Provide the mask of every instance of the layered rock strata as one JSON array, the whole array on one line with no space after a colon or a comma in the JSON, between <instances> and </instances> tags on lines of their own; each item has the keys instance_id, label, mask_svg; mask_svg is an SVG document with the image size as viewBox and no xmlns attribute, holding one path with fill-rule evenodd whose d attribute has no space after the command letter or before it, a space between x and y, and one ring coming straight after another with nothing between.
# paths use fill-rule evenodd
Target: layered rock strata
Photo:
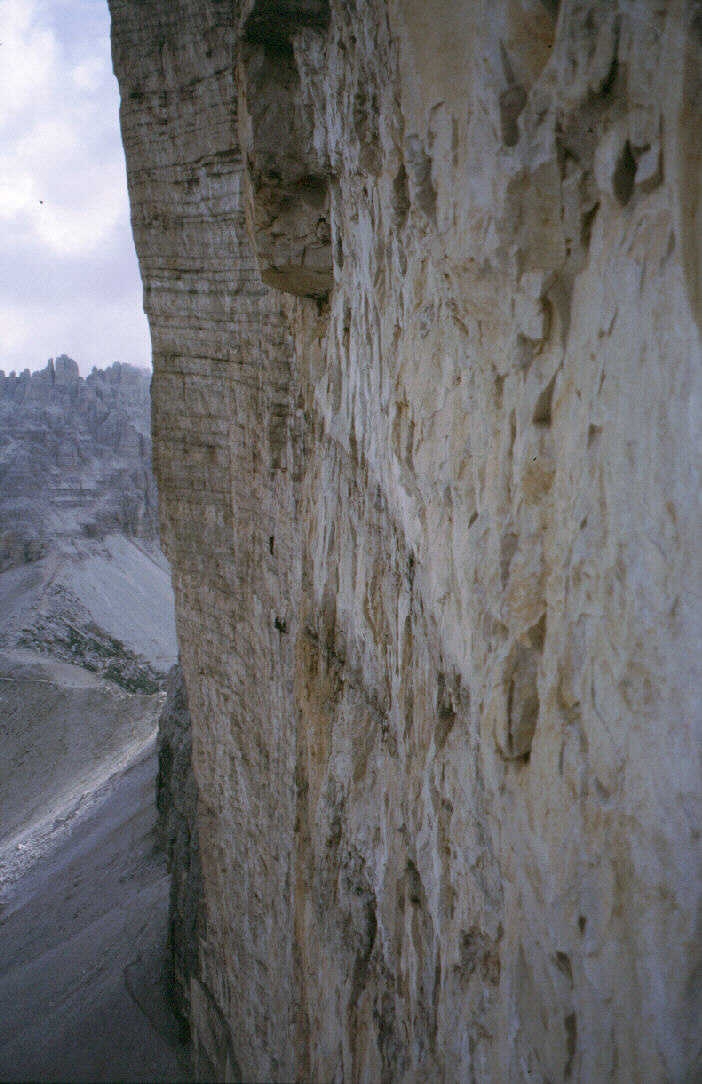
<instances>
[{"instance_id":1,"label":"layered rock strata","mask_svg":"<svg viewBox=\"0 0 702 1084\"><path fill-rule=\"evenodd\" d=\"M154 741L167 673L178 655L169 568L158 547L156 484L151 469L149 373L120 363L81 379L76 363L62 354L38 372L0 374L0 895L5 898L19 878L75 824L107 779Z\"/></svg>"},{"instance_id":2,"label":"layered rock strata","mask_svg":"<svg viewBox=\"0 0 702 1084\"><path fill-rule=\"evenodd\" d=\"M682 1080L696 1071L695 937L700 885L697 644L700 635L698 519L701 292L699 123L702 118L702 21L697 3L504 0L498 3L310 0L110 0L133 223L154 347L153 422L163 541L173 569L181 659L191 707L202 884L197 967L189 977L190 1018L199 1072L249 1079Z\"/></svg>"},{"instance_id":3,"label":"layered rock strata","mask_svg":"<svg viewBox=\"0 0 702 1084\"><path fill-rule=\"evenodd\" d=\"M33 649L103 676L131 692L156 693L176 654L168 570L158 546L158 506L156 485L151 466L150 409L150 373L120 362L82 378L74 360L62 354L40 371L0 374L0 648Z\"/></svg>"},{"instance_id":4,"label":"layered rock strata","mask_svg":"<svg viewBox=\"0 0 702 1084\"><path fill-rule=\"evenodd\" d=\"M86 379L80 377L76 361L62 354L40 371L5 374L0 370L0 571L40 559L61 549L64 542L73 543L76 538L99 539L114 531L152 543L158 543L157 493L151 465L149 372L118 362L101 371L95 368Z\"/></svg>"}]
</instances>

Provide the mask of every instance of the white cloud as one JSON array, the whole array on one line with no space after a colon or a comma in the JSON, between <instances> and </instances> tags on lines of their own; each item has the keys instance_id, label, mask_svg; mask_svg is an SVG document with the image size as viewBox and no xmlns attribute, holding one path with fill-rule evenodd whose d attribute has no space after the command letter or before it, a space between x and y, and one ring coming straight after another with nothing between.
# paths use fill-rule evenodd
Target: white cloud
<instances>
[{"instance_id":1,"label":"white cloud","mask_svg":"<svg viewBox=\"0 0 702 1084\"><path fill-rule=\"evenodd\" d=\"M4 342L10 355L16 354L22 350L30 332L28 314L15 307L0 304L0 325Z\"/></svg>"},{"instance_id":2,"label":"white cloud","mask_svg":"<svg viewBox=\"0 0 702 1084\"><path fill-rule=\"evenodd\" d=\"M28 365L44 364L46 357L34 359L37 323L59 337L48 352L86 353L88 342L101 353L92 359L97 364L135 349L140 355L132 359L144 365L148 360L148 335L139 302L140 283L131 241L123 155L118 132L118 94L109 58L109 19L105 0L0 0L0 259L0 367L24 367L19 355L26 348ZM80 310L82 291L91 295L90 330L80 331L86 314ZM102 299L95 296L96 267L105 293ZM71 317L72 299L63 283L69 280L78 318ZM109 254L113 255L114 288L110 283ZM106 340L108 331L117 338L111 351ZM48 282L55 286L56 296L47 297ZM128 292L135 305L133 312L125 301ZM106 333L94 333L101 319ZM37 289L41 295L41 312L37 312ZM121 306L119 320L114 319L115 305ZM82 287L79 267L83 267L86 283Z\"/></svg>"},{"instance_id":3,"label":"white cloud","mask_svg":"<svg viewBox=\"0 0 702 1084\"><path fill-rule=\"evenodd\" d=\"M55 37L50 28L39 21L39 3L34 0L0 0L0 30L2 45L2 63L0 67L0 101L2 105L0 124L2 130L25 110L31 111L34 105L48 93L57 67L57 45Z\"/></svg>"},{"instance_id":4,"label":"white cloud","mask_svg":"<svg viewBox=\"0 0 702 1084\"><path fill-rule=\"evenodd\" d=\"M71 77L76 87L80 91L95 92L108 75L105 60L101 57L92 57L84 62L76 65L71 72Z\"/></svg>"},{"instance_id":5,"label":"white cloud","mask_svg":"<svg viewBox=\"0 0 702 1084\"><path fill-rule=\"evenodd\" d=\"M31 176L14 177L6 173L0 176L0 220L15 221L28 212L38 197L36 196L34 180Z\"/></svg>"},{"instance_id":6,"label":"white cloud","mask_svg":"<svg viewBox=\"0 0 702 1084\"><path fill-rule=\"evenodd\" d=\"M40 176L50 171L46 168L50 162L60 165L73 157L80 148L81 143L80 134L76 126L76 118L71 117L66 109L52 118L43 115L36 118L24 135L13 139L9 164L19 175L26 174Z\"/></svg>"},{"instance_id":7,"label":"white cloud","mask_svg":"<svg viewBox=\"0 0 702 1084\"><path fill-rule=\"evenodd\" d=\"M4 349L0 369L5 371L43 368L50 357L66 352L77 361L83 375L87 375L95 363L99 368L116 360L148 365L149 334L134 324L133 311L140 306L140 292L136 290L120 298L99 300L82 296L48 306L35 303L26 304L21 311L0 305L0 324ZM74 344L70 349L64 349L67 340Z\"/></svg>"}]
</instances>

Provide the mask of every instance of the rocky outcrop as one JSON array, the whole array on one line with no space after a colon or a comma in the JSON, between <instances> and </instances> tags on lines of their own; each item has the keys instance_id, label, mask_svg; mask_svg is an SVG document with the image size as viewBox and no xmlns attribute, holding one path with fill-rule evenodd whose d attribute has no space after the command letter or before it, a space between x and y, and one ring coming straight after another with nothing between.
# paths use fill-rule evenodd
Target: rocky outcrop
<instances>
[{"instance_id":1,"label":"rocky outcrop","mask_svg":"<svg viewBox=\"0 0 702 1084\"><path fill-rule=\"evenodd\" d=\"M695 936L699 883L696 662L697 606L700 364L699 240L702 37L696 3L421 3L409 0L110 1L134 230L154 348L153 423L163 540L173 568L181 656L192 716L203 905L196 969L184 970L197 1065L219 1077L254 1079L678 1080L696 1074Z\"/></svg>"},{"instance_id":2,"label":"rocky outcrop","mask_svg":"<svg viewBox=\"0 0 702 1084\"><path fill-rule=\"evenodd\" d=\"M129 647L122 641L99 626L79 599L59 585L48 591L38 612L16 640L20 648L33 649L43 654L48 654L61 661L74 664L115 683L128 692L150 694L158 692L165 685L165 675L150 659Z\"/></svg>"},{"instance_id":3,"label":"rocky outcrop","mask_svg":"<svg viewBox=\"0 0 702 1084\"><path fill-rule=\"evenodd\" d=\"M149 374L127 365L113 365L82 380L74 361L62 355L38 373L0 375L0 807L0 894L4 900L16 882L65 836L109 779L154 744L167 673L177 654L169 568L158 547L156 486L150 467Z\"/></svg>"},{"instance_id":4,"label":"rocky outcrop","mask_svg":"<svg viewBox=\"0 0 702 1084\"><path fill-rule=\"evenodd\" d=\"M86 379L80 377L76 362L62 354L40 371L6 375L0 371L0 571L39 559L77 537L100 538L115 531L156 543L158 538L157 494L151 467L149 372L119 362L102 371L95 368Z\"/></svg>"},{"instance_id":5,"label":"rocky outcrop","mask_svg":"<svg viewBox=\"0 0 702 1084\"><path fill-rule=\"evenodd\" d=\"M149 373L120 362L81 379L76 362L62 354L40 372L0 375L0 648L32 650L100 675L129 692L155 694L160 690L176 653L169 571L159 549L157 490L151 466Z\"/></svg>"}]
</instances>

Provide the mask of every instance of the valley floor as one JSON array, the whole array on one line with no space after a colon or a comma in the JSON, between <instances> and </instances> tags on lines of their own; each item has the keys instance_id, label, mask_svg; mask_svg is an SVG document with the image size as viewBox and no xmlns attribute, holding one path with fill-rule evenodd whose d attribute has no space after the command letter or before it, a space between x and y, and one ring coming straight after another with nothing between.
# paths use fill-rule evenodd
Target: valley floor
<instances>
[{"instance_id":1,"label":"valley floor","mask_svg":"<svg viewBox=\"0 0 702 1084\"><path fill-rule=\"evenodd\" d=\"M67 824L59 825L55 837L20 875L15 864L11 886L6 879L0 904L0 1080L189 1080L188 1059L180 1028L167 1000L164 973L164 942L167 925L168 883L164 858L156 849L154 783L157 769L153 740L128 764L101 785Z\"/></svg>"}]
</instances>

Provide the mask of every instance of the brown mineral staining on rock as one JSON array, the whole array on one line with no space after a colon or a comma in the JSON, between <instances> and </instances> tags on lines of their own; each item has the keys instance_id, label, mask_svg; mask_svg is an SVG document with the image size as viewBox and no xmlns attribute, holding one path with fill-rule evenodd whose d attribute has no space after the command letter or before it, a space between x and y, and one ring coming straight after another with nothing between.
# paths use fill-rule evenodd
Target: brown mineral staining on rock
<instances>
[{"instance_id":1,"label":"brown mineral staining on rock","mask_svg":"<svg viewBox=\"0 0 702 1084\"><path fill-rule=\"evenodd\" d=\"M660 1080L694 1076L694 952L700 857L695 825L696 609L699 462L695 405L700 402L699 37L695 4L468 2L257 0L228 4L207 0L110 0L134 228L154 346L153 420L163 539L174 572L182 664L190 696L202 885L197 967L190 974L190 1023L200 1072L247 1079Z\"/></svg>"}]
</instances>

